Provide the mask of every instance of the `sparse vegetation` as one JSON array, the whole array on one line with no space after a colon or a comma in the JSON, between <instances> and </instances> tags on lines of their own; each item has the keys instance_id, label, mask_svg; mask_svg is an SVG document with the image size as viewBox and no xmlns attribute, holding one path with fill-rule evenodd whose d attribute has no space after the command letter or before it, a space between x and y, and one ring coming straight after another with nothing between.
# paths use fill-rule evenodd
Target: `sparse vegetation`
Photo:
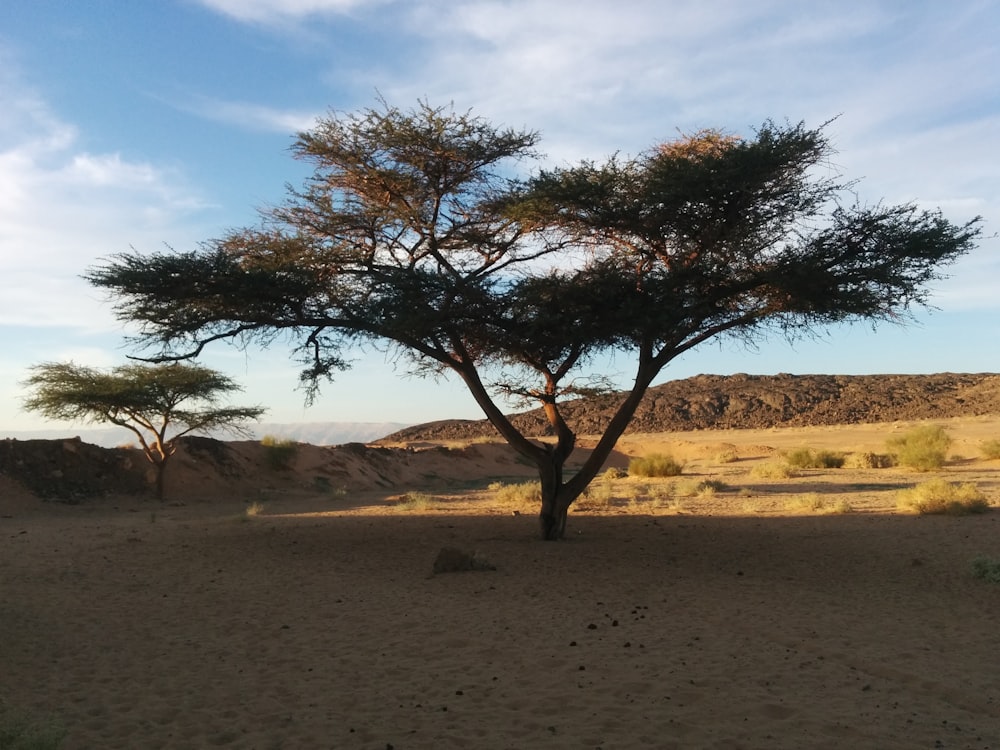
<instances>
[{"instance_id":1,"label":"sparse vegetation","mask_svg":"<svg viewBox=\"0 0 1000 750\"><path fill-rule=\"evenodd\" d=\"M487 487L493 494L493 499L495 503L505 508L509 508L513 510L519 510L537 507L541 497L541 487L539 482L528 482L513 484L506 484L502 482L494 482Z\"/></svg>"},{"instance_id":2,"label":"sparse vegetation","mask_svg":"<svg viewBox=\"0 0 1000 750\"><path fill-rule=\"evenodd\" d=\"M974 577L995 584L1000 584L1000 560L995 559L984 556L976 557L972 562L972 572Z\"/></svg>"},{"instance_id":3,"label":"sparse vegetation","mask_svg":"<svg viewBox=\"0 0 1000 750\"><path fill-rule=\"evenodd\" d=\"M940 469L944 465L952 439L944 428L938 425L921 425L900 436L887 440L887 450L895 458L896 463L919 471L931 471Z\"/></svg>"},{"instance_id":4,"label":"sparse vegetation","mask_svg":"<svg viewBox=\"0 0 1000 750\"><path fill-rule=\"evenodd\" d=\"M751 469L750 476L759 479L782 479L797 477L796 471L786 463L773 461L758 464Z\"/></svg>"},{"instance_id":5,"label":"sparse vegetation","mask_svg":"<svg viewBox=\"0 0 1000 750\"><path fill-rule=\"evenodd\" d=\"M434 499L431 495L419 492L406 492L399 500L397 505L405 510L414 511L421 511L430 509L433 505Z\"/></svg>"},{"instance_id":6,"label":"sparse vegetation","mask_svg":"<svg viewBox=\"0 0 1000 750\"><path fill-rule=\"evenodd\" d=\"M264 510L264 503L257 501L253 501L245 508L244 515L248 518L254 518L260 515Z\"/></svg>"},{"instance_id":7,"label":"sparse vegetation","mask_svg":"<svg viewBox=\"0 0 1000 750\"><path fill-rule=\"evenodd\" d=\"M979 449L983 457L988 460L995 460L1000 459L1000 439L990 439L980 443Z\"/></svg>"},{"instance_id":8,"label":"sparse vegetation","mask_svg":"<svg viewBox=\"0 0 1000 750\"><path fill-rule=\"evenodd\" d=\"M990 507L990 503L974 483L951 483L941 479L933 479L897 493L900 507L912 509L921 514L933 514L962 515L986 512Z\"/></svg>"},{"instance_id":9,"label":"sparse vegetation","mask_svg":"<svg viewBox=\"0 0 1000 750\"><path fill-rule=\"evenodd\" d=\"M676 460L668 454L654 453L646 456L632 459L629 464L628 473L635 476L646 477L669 477L681 475L684 464Z\"/></svg>"},{"instance_id":10,"label":"sparse vegetation","mask_svg":"<svg viewBox=\"0 0 1000 750\"><path fill-rule=\"evenodd\" d=\"M842 453L825 450L816 451L806 446L788 451L783 457L790 467L801 469L811 469L840 468L844 466L846 456Z\"/></svg>"},{"instance_id":11,"label":"sparse vegetation","mask_svg":"<svg viewBox=\"0 0 1000 750\"><path fill-rule=\"evenodd\" d=\"M298 443L289 439L280 439L271 435L265 435L260 442L264 448L267 464L273 470L288 470L298 451Z\"/></svg>"},{"instance_id":12,"label":"sparse vegetation","mask_svg":"<svg viewBox=\"0 0 1000 750\"><path fill-rule=\"evenodd\" d=\"M895 465L895 461L891 455L874 453L875 452L860 452L846 455L844 467L850 468L873 469L889 468Z\"/></svg>"},{"instance_id":13,"label":"sparse vegetation","mask_svg":"<svg viewBox=\"0 0 1000 750\"><path fill-rule=\"evenodd\" d=\"M4 709L0 705L0 747L4 750L57 750L68 732L61 723L53 719L36 720L23 713Z\"/></svg>"}]
</instances>

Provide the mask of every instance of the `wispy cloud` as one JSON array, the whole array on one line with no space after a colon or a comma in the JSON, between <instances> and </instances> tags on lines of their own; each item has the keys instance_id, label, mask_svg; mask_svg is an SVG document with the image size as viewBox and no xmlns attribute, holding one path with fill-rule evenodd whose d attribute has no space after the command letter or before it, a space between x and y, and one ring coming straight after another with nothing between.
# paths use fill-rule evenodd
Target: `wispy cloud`
<instances>
[{"instance_id":1,"label":"wispy cloud","mask_svg":"<svg viewBox=\"0 0 1000 750\"><path fill-rule=\"evenodd\" d=\"M146 162L130 160L118 153L90 153L80 147L77 128L63 120L8 67L0 79L0 97L6 104L0 112L0 325L92 327L113 325L107 312L79 276L97 258L127 249L131 243L160 244L183 229L178 226L204 208L199 196L174 169Z\"/></svg>"},{"instance_id":2,"label":"wispy cloud","mask_svg":"<svg viewBox=\"0 0 1000 750\"><path fill-rule=\"evenodd\" d=\"M180 102L172 102L173 106L206 119L235 126L244 129L291 134L308 129L314 125L319 112L299 110L286 110L257 103L221 100L199 95Z\"/></svg>"},{"instance_id":3,"label":"wispy cloud","mask_svg":"<svg viewBox=\"0 0 1000 750\"><path fill-rule=\"evenodd\" d=\"M313 16L326 16L343 14L361 7L382 4L376 0L199 0L203 5L215 11L245 22L263 23L301 20Z\"/></svg>"}]
</instances>

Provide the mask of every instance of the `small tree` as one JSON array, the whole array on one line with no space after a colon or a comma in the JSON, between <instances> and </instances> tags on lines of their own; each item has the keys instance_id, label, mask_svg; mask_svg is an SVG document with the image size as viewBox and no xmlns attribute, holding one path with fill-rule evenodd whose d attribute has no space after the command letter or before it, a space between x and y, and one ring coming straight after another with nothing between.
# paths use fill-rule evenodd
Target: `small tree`
<instances>
[{"instance_id":1,"label":"small tree","mask_svg":"<svg viewBox=\"0 0 1000 750\"><path fill-rule=\"evenodd\" d=\"M141 323L140 343L158 348L158 360L195 356L210 342L227 339L266 344L285 333L300 343L310 395L319 380L346 366L343 351L361 342L389 343L411 358L417 372L456 372L502 437L538 467L542 490L540 519L545 540L563 536L568 508L598 473L655 377L677 356L714 337L730 335L750 341L772 329L789 334L848 320L900 320L912 304L922 304L938 269L971 249L979 232L977 219L959 227L915 207L845 206L851 186L821 174L831 149L821 130L767 123L749 140L706 131L654 148L639 157L540 173L522 182L512 178L511 163L533 156L537 134L494 127L480 118L422 104L409 113L389 106L351 116L329 115L295 141L295 155L315 165L315 174L284 205L267 211L262 227L238 230L188 253L121 254L86 275L93 284L111 291L120 318ZM560 412L563 400L587 393L601 377L584 369L597 355L610 353L635 362L632 384L593 451L576 475L564 480L563 469L577 437ZM495 400L498 393L541 404L556 442L539 443L516 429Z\"/></svg>"},{"instance_id":2,"label":"small tree","mask_svg":"<svg viewBox=\"0 0 1000 750\"><path fill-rule=\"evenodd\" d=\"M70 363L42 363L31 368L32 374L24 383L32 392L24 401L24 407L52 419L113 424L127 429L135 434L146 457L156 468L155 486L157 499L163 500L165 470L169 459L176 451L178 438L191 432L218 429L246 433L240 422L259 418L266 410L256 407L222 407L218 403L221 396L241 389L231 379L211 369L187 364L128 364L104 371Z\"/></svg>"}]
</instances>

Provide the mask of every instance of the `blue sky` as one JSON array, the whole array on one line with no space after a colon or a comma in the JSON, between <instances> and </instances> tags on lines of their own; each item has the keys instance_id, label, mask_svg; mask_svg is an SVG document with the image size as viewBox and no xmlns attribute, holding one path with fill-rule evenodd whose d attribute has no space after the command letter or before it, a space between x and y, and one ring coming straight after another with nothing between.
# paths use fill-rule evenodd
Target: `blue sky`
<instances>
[{"instance_id":1,"label":"blue sky","mask_svg":"<svg viewBox=\"0 0 1000 750\"><path fill-rule=\"evenodd\" d=\"M960 222L982 214L986 232L979 250L951 269L951 278L935 286L934 312L908 328L835 328L816 341L766 343L755 351L709 344L673 363L660 380L705 373L839 373L1000 372L997 331L1000 320L1000 171L1000 3L995 1L781 0L254 0L7 0L0 7L0 432L54 426L20 409L28 366L53 359L106 367L124 361L123 329L100 294L78 278L87 267L123 250L187 249L230 228L254 223L258 207L282 201L285 183L299 184L306 172L288 156L293 134L329 110L348 111L375 105L377 95L406 108L421 99L471 110L499 124L540 130L547 163L562 165L619 151L631 155L661 140L708 126L746 135L767 118L817 125L837 117L828 129L843 176L862 179L857 189L863 201L915 202ZM355 368L339 377L308 410L297 387L297 370L283 349L244 352L218 345L202 360L246 385L239 402L267 405L269 421L420 421L481 416L459 384L409 378L380 352L358 352ZM630 364L622 356L610 364L610 374L627 376Z\"/></svg>"}]
</instances>

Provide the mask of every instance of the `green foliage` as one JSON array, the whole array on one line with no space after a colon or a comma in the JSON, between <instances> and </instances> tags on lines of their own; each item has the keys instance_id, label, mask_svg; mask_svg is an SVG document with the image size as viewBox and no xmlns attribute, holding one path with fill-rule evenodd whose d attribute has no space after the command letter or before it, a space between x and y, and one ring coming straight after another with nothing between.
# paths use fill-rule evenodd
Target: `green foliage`
<instances>
[{"instance_id":1,"label":"green foliage","mask_svg":"<svg viewBox=\"0 0 1000 750\"><path fill-rule=\"evenodd\" d=\"M668 477L681 475L685 464L676 460L668 454L654 453L647 456L635 458L629 461L628 473L635 476L646 477Z\"/></svg>"},{"instance_id":2,"label":"green foliage","mask_svg":"<svg viewBox=\"0 0 1000 750\"><path fill-rule=\"evenodd\" d=\"M23 713L0 707L0 749L5 750L58 750L67 734L65 727L59 722L53 719L43 720L36 720Z\"/></svg>"},{"instance_id":3,"label":"green foliage","mask_svg":"<svg viewBox=\"0 0 1000 750\"><path fill-rule=\"evenodd\" d=\"M976 557L972 562L972 573L974 577L995 584L1000 584L1000 560L995 559L984 556Z\"/></svg>"},{"instance_id":4,"label":"green foliage","mask_svg":"<svg viewBox=\"0 0 1000 750\"><path fill-rule=\"evenodd\" d=\"M980 442L980 452L985 459L992 460L1000 459L1000 439L991 439Z\"/></svg>"},{"instance_id":5,"label":"green foliage","mask_svg":"<svg viewBox=\"0 0 1000 750\"><path fill-rule=\"evenodd\" d=\"M889 439L886 443L888 452L893 456L898 464L920 471L930 471L940 469L944 465L952 439L944 428L938 425L921 425L900 436Z\"/></svg>"},{"instance_id":6,"label":"green foliage","mask_svg":"<svg viewBox=\"0 0 1000 750\"><path fill-rule=\"evenodd\" d=\"M269 467L273 470L286 470L290 468L292 462L297 454L299 446L296 441L288 439L280 439L271 435L265 435L260 441L265 450L265 456Z\"/></svg>"},{"instance_id":7,"label":"green foliage","mask_svg":"<svg viewBox=\"0 0 1000 750\"><path fill-rule=\"evenodd\" d=\"M790 467L801 469L842 468L845 462L845 454L826 450L817 451L806 447L802 447L787 452L783 457Z\"/></svg>"},{"instance_id":8,"label":"green foliage","mask_svg":"<svg viewBox=\"0 0 1000 750\"><path fill-rule=\"evenodd\" d=\"M951 483L941 479L933 479L906 490L900 491L897 496L900 507L911 509L921 514L932 514L961 515L983 513L990 509L990 503L975 483Z\"/></svg>"}]
</instances>

